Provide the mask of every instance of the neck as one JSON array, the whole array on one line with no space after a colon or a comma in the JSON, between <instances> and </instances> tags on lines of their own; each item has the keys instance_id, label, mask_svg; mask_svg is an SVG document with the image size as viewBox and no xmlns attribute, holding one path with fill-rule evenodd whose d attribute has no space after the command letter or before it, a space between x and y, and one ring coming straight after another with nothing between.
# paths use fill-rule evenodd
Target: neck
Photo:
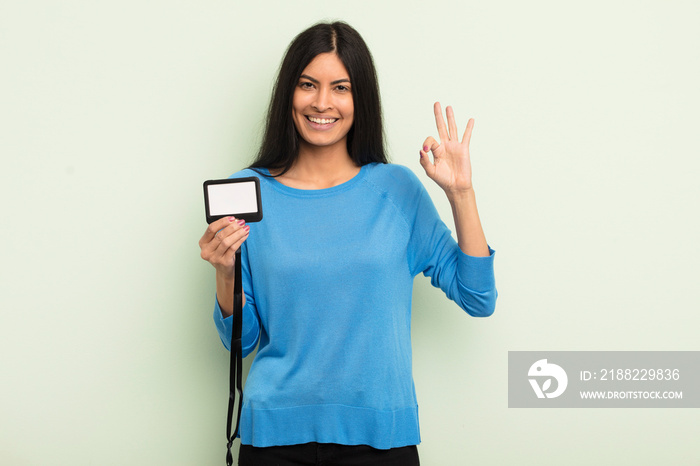
<instances>
[{"instance_id":1,"label":"neck","mask_svg":"<svg viewBox=\"0 0 700 466\"><path fill-rule=\"evenodd\" d=\"M344 140L342 145L338 144L327 147L310 146L302 143L299 150L299 154L294 164L288 172L277 178L280 182L289 186L301 189L325 189L346 182L359 172L359 167L350 159Z\"/></svg>"}]
</instances>

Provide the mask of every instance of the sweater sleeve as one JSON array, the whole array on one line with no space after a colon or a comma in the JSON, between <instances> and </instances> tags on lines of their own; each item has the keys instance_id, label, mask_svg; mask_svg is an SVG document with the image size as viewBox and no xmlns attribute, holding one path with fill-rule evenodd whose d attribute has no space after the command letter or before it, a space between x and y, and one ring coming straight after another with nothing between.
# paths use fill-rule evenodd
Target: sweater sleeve
<instances>
[{"instance_id":1,"label":"sweater sleeve","mask_svg":"<svg viewBox=\"0 0 700 466\"><path fill-rule=\"evenodd\" d=\"M432 285L441 288L449 298L454 301L471 316L488 317L494 312L497 295L493 265L495 251L489 246L489 257L476 257L467 255L462 252L445 223L441 220L433 203L423 185L411 172L413 180L410 198L412 208L404 210L411 230L408 251L409 266L413 276L421 273L430 278Z\"/></svg>"},{"instance_id":2,"label":"sweater sleeve","mask_svg":"<svg viewBox=\"0 0 700 466\"><path fill-rule=\"evenodd\" d=\"M242 321L242 346L243 358L252 352L258 342L260 334L260 321L255 303L250 276L250 270L248 260L247 249L244 244L241 251L242 283L243 290L246 300L243 310ZM213 318L221 340L225 348L230 351L231 343L233 316L223 317L221 309L217 298L215 302Z\"/></svg>"}]
</instances>

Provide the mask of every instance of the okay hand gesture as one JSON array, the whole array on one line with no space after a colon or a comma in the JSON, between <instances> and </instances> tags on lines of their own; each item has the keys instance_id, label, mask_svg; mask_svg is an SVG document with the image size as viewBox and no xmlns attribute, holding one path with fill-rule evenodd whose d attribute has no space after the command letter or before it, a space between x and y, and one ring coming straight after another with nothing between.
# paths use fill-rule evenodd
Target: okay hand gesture
<instances>
[{"instance_id":1,"label":"okay hand gesture","mask_svg":"<svg viewBox=\"0 0 700 466\"><path fill-rule=\"evenodd\" d=\"M449 197L462 194L472 189L471 168L469 149L469 144L474 122L473 118L469 120L466 129L460 142L453 110L449 105L446 109L447 121L447 128L444 120L440 103L436 101L434 108L436 122L440 143L430 136L424 141L420 154L420 162L428 177L435 181L446 193ZM432 163L427 151L431 151L434 157Z\"/></svg>"}]
</instances>

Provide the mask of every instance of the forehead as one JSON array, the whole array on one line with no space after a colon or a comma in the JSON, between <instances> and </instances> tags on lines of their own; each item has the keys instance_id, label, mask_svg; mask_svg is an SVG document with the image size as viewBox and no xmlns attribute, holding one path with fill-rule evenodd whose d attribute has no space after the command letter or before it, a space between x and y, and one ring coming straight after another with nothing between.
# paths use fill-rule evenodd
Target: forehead
<instances>
[{"instance_id":1,"label":"forehead","mask_svg":"<svg viewBox=\"0 0 700 466\"><path fill-rule=\"evenodd\" d=\"M331 80L335 80L343 78L349 79L349 74L342 62L336 53L331 52L329 53L323 53L316 56L312 60L304 69L301 73L318 79L325 78Z\"/></svg>"}]
</instances>

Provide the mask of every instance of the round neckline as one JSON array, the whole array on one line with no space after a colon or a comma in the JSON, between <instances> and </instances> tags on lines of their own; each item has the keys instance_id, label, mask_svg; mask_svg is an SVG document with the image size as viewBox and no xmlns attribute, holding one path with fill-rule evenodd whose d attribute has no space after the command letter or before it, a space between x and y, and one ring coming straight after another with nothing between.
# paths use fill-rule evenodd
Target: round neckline
<instances>
[{"instance_id":1,"label":"round neckline","mask_svg":"<svg viewBox=\"0 0 700 466\"><path fill-rule=\"evenodd\" d=\"M294 188L281 183L275 178L271 176L270 171L266 168L262 168L263 173L268 176L264 177L274 189L283 193L300 197L322 197L337 194L346 191L350 189L364 178L366 172L366 168L371 164L367 164L360 167L360 169L358 173L348 180L332 187L320 189L306 189Z\"/></svg>"}]
</instances>

